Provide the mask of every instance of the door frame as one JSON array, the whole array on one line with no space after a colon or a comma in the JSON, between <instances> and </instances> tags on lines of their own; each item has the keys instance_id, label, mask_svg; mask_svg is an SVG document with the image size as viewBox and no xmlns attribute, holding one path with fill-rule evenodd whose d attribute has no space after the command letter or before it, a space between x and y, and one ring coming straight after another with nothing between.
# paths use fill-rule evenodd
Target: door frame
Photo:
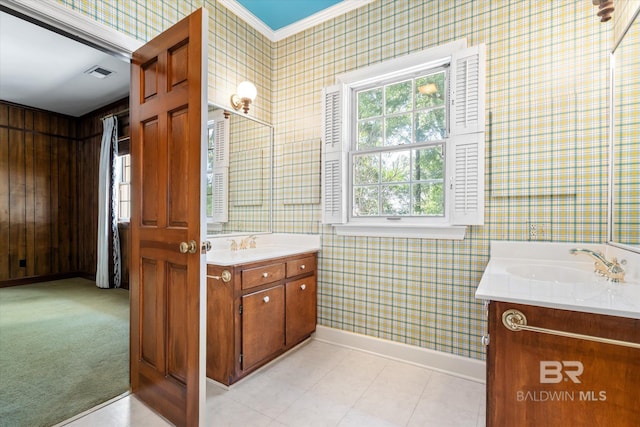
<instances>
[{"instance_id":1,"label":"door frame","mask_svg":"<svg viewBox=\"0 0 640 427\"><path fill-rule=\"evenodd\" d=\"M0 0L0 10L14 12L26 19L36 21L51 30L86 44L130 62L133 52L143 46L144 42L132 38L61 4L46 0ZM201 263L200 274L200 355L199 391L200 399L199 405L200 419L200 425L204 425L206 409L206 281L206 263ZM208 40L203 38L203 60L206 65ZM204 242L206 238L206 224L201 224L200 242ZM206 98L208 90L208 83L202 82L202 96ZM201 162L206 165L206 148L203 144L201 158ZM202 113L203 125L206 129L207 112L205 109ZM201 221L204 215L205 203L201 202ZM203 174L201 182L201 189L206 182L206 178ZM131 379L129 379L129 393L131 390ZM131 348L129 348L129 358L131 358ZM204 32L203 36L209 33ZM205 196L201 193L201 198Z\"/></svg>"}]
</instances>

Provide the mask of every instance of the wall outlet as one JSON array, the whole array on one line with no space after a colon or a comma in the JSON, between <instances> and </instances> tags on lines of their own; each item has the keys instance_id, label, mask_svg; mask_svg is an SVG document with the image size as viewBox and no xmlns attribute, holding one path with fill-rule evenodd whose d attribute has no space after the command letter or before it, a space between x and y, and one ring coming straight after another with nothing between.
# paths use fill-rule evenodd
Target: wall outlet
<instances>
[{"instance_id":1,"label":"wall outlet","mask_svg":"<svg viewBox=\"0 0 640 427\"><path fill-rule=\"evenodd\" d=\"M22 267L26 267L26 259L20 259L19 262L19 267L24 268Z\"/></svg>"},{"instance_id":2,"label":"wall outlet","mask_svg":"<svg viewBox=\"0 0 640 427\"><path fill-rule=\"evenodd\" d=\"M529 226L529 240L546 240L546 232L545 228L543 224L534 223L530 223Z\"/></svg>"}]
</instances>

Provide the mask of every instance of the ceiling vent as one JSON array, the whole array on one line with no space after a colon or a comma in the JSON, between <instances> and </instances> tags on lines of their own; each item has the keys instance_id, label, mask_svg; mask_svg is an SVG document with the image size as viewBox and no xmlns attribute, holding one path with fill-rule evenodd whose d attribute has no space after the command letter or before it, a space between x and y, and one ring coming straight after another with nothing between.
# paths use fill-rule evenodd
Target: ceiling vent
<instances>
[{"instance_id":1,"label":"ceiling vent","mask_svg":"<svg viewBox=\"0 0 640 427\"><path fill-rule=\"evenodd\" d=\"M99 66L95 66L84 72L87 74L97 78L101 79L105 78L114 73L114 71L109 70L105 68Z\"/></svg>"}]
</instances>

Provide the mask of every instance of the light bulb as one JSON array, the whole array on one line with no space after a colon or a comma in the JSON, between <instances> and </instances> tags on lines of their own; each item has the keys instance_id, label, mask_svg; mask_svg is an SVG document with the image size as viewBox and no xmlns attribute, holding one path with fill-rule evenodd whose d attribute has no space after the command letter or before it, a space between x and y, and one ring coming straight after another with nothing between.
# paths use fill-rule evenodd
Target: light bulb
<instances>
[{"instance_id":1,"label":"light bulb","mask_svg":"<svg viewBox=\"0 0 640 427\"><path fill-rule=\"evenodd\" d=\"M242 99L247 98L254 102L257 94L257 90L254 84L248 81L243 81L238 85L237 89L237 93L238 97Z\"/></svg>"}]
</instances>

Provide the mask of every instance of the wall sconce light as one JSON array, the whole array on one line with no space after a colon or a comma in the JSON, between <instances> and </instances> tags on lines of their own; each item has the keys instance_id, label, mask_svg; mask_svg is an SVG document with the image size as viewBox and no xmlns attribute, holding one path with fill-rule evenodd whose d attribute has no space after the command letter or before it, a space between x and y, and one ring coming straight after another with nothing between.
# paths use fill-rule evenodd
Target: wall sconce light
<instances>
[{"instance_id":1,"label":"wall sconce light","mask_svg":"<svg viewBox=\"0 0 640 427\"><path fill-rule=\"evenodd\" d=\"M599 7L599 10L597 14L601 19L601 22L605 22L609 21L612 17L613 12L615 11L614 2L611 0L592 0L592 4Z\"/></svg>"},{"instance_id":2,"label":"wall sconce light","mask_svg":"<svg viewBox=\"0 0 640 427\"><path fill-rule=\"evenodd\" d=\"M233 94L231 97L231 105L237 112L241 107L246 115L249 110L249 105L254 101L257 94L257 90L254 84L247 81L243 81L238 85L237 90L237 94Z\"/></svg>"}]
</instances>

